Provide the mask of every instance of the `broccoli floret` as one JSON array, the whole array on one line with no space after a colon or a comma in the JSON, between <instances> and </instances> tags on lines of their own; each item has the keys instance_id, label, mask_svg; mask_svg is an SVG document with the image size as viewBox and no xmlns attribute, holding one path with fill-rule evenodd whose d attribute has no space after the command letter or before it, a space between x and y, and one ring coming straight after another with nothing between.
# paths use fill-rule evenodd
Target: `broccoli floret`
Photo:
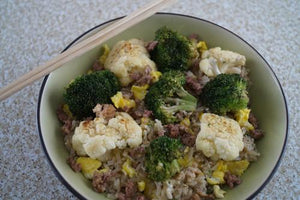
<instances>
[{"instance_id":1,"label":"broccoli floret","mask_svg":"<svg viewBox=\"0 0 300 200\"><path fill-rule=\"evenodd\" d=\"M120 89L120 85L118 80L113 73L107 70L102 70L104 71L99 71L88 74L82 75L78 77L68 85L64 93L64 99L70 110L72 114L76 116L76 118L81 119L86 117L90 117L94 115L92 110L98 103L103 104L111 103L111 97L117 93Z\"/></svg>"},{"instance_id":2,"label":"broccoli floret","mask_svg":"<svg viewBox=\"0 0 300 200\"><path fill-rule=\"evenodd\" d=\"M151 57L157 65L160 71L165 72L171 70L178 70L183 71L187 70L192 63L193 59L199 56L197 50L190 40L176 32L166 27L162 27L156 31L155 36L155 40L159 43L155 47L150 53Z\"/></svg>"},{"instance_id":3,"label":"broccoli floret","mask_svg":"<svg viewBox=\"0 0 300 200\"><path fill-rule=\"evenodd\" d=\"M155 181L162 181L170 178L181 170L180 169L177 159L182 156L182 149L183 145L181 143L179 139L175 139L165 136L161 136L151 142L149 146L146 148L145 163L146 171L149 178Z\"/></svg>"},{"instance_id":4,"label":"broccoli floret","mask_svg":"<svg viewBox=\"0 0 300 200\"><path fill-rule=\"evenodd\" d=\"M210 81L205 85L200 96L201 101L203 105L207 107L213 112L219 114L226 114L227 112L236 111L241 109L246 108L249 101L247 90L247 81L241 77L237 74L220 74Z\"/></svg>"},{"instance_id":5,"label":"broccoli floret","mask_svg":"<svg viewBox=\"0 0 300 200\"><path fill-rule=\"evenodd\" d=\"M145 103L148 109L152 111L156 119L161 120L163 124L173 123L178 121L175 115L177 112L182 110L187 111L195 111L197 104L197 99L186 91L183 87L185 83L185 77L183 73L178 71L170 71L163 74L159 81L153 84L150 88L145 98Z\"/></svg>"}]
</instances>

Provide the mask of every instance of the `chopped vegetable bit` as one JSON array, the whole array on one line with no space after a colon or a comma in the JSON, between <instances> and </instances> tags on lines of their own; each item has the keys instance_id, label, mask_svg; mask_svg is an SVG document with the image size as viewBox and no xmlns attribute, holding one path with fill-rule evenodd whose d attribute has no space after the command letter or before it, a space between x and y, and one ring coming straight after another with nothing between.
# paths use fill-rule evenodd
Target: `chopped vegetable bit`
<instances>
[{"instance_id":1,"label":"chopped vegetable bit","mask_svg":"<svg viewBox=\"0 0 300 200\"><path fill-rule=\"evenodd\" d=\"M138 181L138 189L141 193L142 192L145 190L146 183L144 181L140 181L139 183Z\"/></svg>"},{"instance_id":2,"label":"chopped vegetable bit","mask_svg":"<svg viewBox=\"0 0 300 200\"><path fill-rule=\"evenodd\" d=\"M99 166L100 168L102 164L101 161L94 159L93 159L89 157L79 157L76 161L77 163L81 165L82 172L85 177L89 179L92 179L94 172L98 170Z\"/></svg>"},{"instance_id":3,"label":"chopped vegetable bit","mask_svg":"<svg viewBox=\"0 0 300 200\"><path fill-rule=\"evenodd\" d=\"M214 185L213 188L214 195L218 198L224 198L224 194L227 193L225 191L221 189L219 185Z\"/></svg>"},{"instance_id":4,"label":"chopped vegetable bit","mask_svg":"<svg viewBox=\"0 0 300 200\"><path fill-rule=\"evenodd\" d=\"M110 49L106 43L105 46L104 44L102 48L103 50L103 54L100 56L99 61L101 64L104 64L106 60L106 58L107 58L110 51Z\"/></svg>"},{"instance_id":5,"label":"chopped vegetable bit","mask_svg":"<svg viewBox=\"0 0 300 200\"><path fill-rule=\"evenodd\" d=\"M208 49L205 41L200 41L197 43L197 47L201 53L206 50Z\"/></svg>"},{"instance_id":6,"label":"chopped vegetable bit","mask_svg":"<svg viewBox=\"0 0 300 200\"><path fill-rule=\"evenodd\" d=\"M246 169L247 169L249 165L249 161L245 160L237 161L225 161L221 160L217 163L215 171L212 173L212 177L208 178L207 179L208 183L212 185L222 184L225 183L224 178L225 173L228 172L229 172L234 175L241 176Z\"/></svg>"},{"instance_id":7,"label":"chopped vegetable bit","mask_svg":"<svg viewBox=\"0 0 300 200\"><path fill-rule=\"evenodd\" d=\"M147 89L150 87L148 86L150 85L146 84L142 86L133 85L131 88L131 91L133 94L135 98L135 99L142 100L145 98L147 91Z\"/></svg>"},{"instance_id":8,"label":"chopped vegetable bit","mask_svg":"<svg viewBox=\"0 0 300 200\"><path fill-rule=\"evenodd\" d=\"M238 110L235 114L236 121L240 124L241 127L245 127L248 130L253 130L254 128L252 124L248 122L250 112L251 110L246 108L244 109Z\"/></svg>"},{"instance_id":9,"label":"chopped vegetable bit","mask_svg":"<svg viewBox=\"0 0 300 200\"><path fill-rule=\"evenodd\" d=\"M127 158L126 162L123 163L122 168L122 172L126 175L128 175L131 179L136 173L136 172L134 168L132 168L131 163L132 162L128 159Z\"/></svg>"},{"instance_id":10,"label":"chopped vegetable bit","mask_svg":"<svg viewBox=\"0 0 300 200\"><path fill-rule=\"evenodd\" d=\"M133 100L124 98L121 92L117 92L117 94L116 94L112 97L111 98L111 99L113 103L116 108L132 108L136 106L135 101Z\"/></svg>"},{"instance_id":11,"label":"chopped vegetable bit","mask_svg":"<svg viewBox=\"0 0 300 200\"><path fill-rule=\"evenodd\" d=\"M190 118L186 117L179 123L182 125L188 128L189 126L190 128L190 124L191 124L189 119Z\"/></svg>"},{"instance_id":12,"label":"chopped vegetable bit","mask_svg":"<svg viewBox=\"0 0 300 200\"><path fill-rule=\"evenodd\" d=\"M152 80L153 83L158 81L160 77L162 74L160 71L151 71L150 76L151 74Z\"/></svg>"},{"instance_id":13,"label":"chopped vegetable bit","mask_svg":"<svg viewBox=\"0 0 300 200\"><path fill-rule=\"evenodd\" d=\"M66 104L64 104L63 107L64 114L65 112L69 118L73 118L73 116L70 110L68 105Z\"/></svg>"}]
</instances>

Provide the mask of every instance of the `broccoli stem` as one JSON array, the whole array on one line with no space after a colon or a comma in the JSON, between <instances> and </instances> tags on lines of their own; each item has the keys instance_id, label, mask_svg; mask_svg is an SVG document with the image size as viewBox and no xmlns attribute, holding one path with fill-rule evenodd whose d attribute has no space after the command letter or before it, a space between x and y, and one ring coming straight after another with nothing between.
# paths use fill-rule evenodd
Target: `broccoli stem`
<instances>
[{"instance_id":1,"label":"broccoli stem","mask_svg":"<svg viewBox=\"0 0 300 200\"><path fill-rule=\"evenodd\" d=\"M186 91L183 87L180 87L180 88L176 90L176 94L183 99L189 101L197 103L197 98L192 95Z\"/></svg>"},{"instance_id":2,"label":"broccoli stem","mask_svg":"<svg viewBox=\"0 0 300 200\"><path fill-rule=\"evenodd\" d=\"M197 105L197 101L192 101L176 98L166 98L166 102L169 103L173 103L176 105L170 106L162 106L162 109L169 113L175 113L181 110L189 111L193 111L195 110Z\"/></svg>"}]
</instances>

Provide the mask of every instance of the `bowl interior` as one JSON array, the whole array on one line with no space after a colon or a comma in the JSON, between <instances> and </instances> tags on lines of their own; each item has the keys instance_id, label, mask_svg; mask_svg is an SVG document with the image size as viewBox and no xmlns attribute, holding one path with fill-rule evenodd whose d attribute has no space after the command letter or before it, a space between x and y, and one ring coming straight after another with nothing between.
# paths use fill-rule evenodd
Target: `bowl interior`
<instances>
[{"instance_id":1,"label":"bowl interior","mask_svg":"<svg viewBox=\"0 0 300 200\"><path fill-rule=\"evenodd\" d=\"M261 127L265 133L265 137L256 144L261 155L258 161L253 163L243 176L243 183L234 189L227 192L225 199L245 199L254 196L268 181L274 172L278 164L284 148L287 134L288 119L287 114L286 102L279 83L274 74L266 62L255 50L239 37L227 30L212 23L195 18L186 16L160 13L129 29L106 42L110 46L121 39L141 38L147 41L153 39L155 30L165 25L178 31L186 35L193 33L199 34L200 38L206 41L209 47L219 46L226 49L238 52L246 56L247 60L247 66L251 70L250 77L253 83L250 90L251 107L260 122ZM66 163L68 153L64 146L63 137L60 131L60 124L56 116L56 109L62 102L62 95L64 88L72 79L78 75L86 72L92 65L94 61L100 54L100 46L90 51L66 64L46 77L42 86L39 99L38 114L38 126L43 146L49 160L56 173L65 185L74 192L77 196L89 199L105 199L104 196L93 191L90 182L85 179L80 173L74 173ZM110 22L96 28L82 36L78 41L98 31Z\"/></svg>"}]
</instances>

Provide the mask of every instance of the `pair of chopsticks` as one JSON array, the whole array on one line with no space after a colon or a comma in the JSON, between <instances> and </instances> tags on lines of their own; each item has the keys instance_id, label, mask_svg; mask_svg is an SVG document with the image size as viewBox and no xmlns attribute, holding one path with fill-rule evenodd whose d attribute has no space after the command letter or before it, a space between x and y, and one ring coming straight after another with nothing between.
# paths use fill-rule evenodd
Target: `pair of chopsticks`
<instances>
[{"instance_id":1,"label":"pair of chopsticks","mask_svg":"<svg viewBox=\"0 0 300 200\"><path fill-rule=\"evenodd\" d=\"M151 16L160 10L175 2L173 0L155 0L135 11L129 15L121 19L109 26L103 29L94 35L79 43L70 48L56 57L40 66L37 67L28 73L22 76L13 82L4 87L0 89L0 101L4 100L13 94L18 91L53 71L69 61L100 45L107 40L117 35L127 29Z\"/></svg>"}]
</instances>

